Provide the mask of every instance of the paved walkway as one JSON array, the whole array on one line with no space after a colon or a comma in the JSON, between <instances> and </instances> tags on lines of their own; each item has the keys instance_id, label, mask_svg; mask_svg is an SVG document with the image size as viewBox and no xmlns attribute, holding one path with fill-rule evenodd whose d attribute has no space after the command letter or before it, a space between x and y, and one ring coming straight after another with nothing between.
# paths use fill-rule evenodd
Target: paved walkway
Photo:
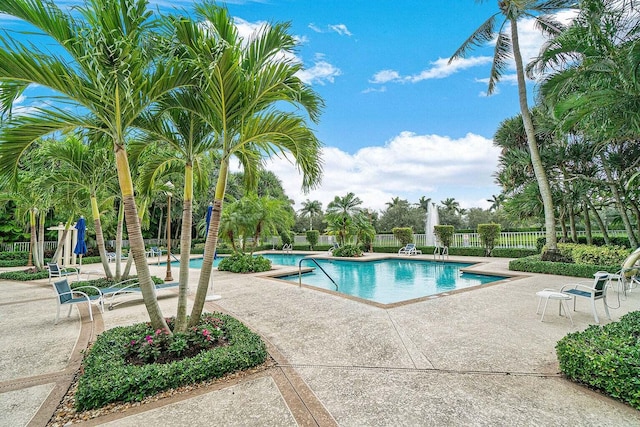
<instances>
[{"instance_id":1,"label":"paved walkway","mask_svg":"<svg viewBox=\"0 0 640 427\"><path fill-rule=\"evenodd\" d=\"M264 337L277 366L237 379L230 379L205 388L86 421L84 425L135 426L139 425L312 426L534 425L611 426L640 425L640 412L560 377L554 347L556 342L570 331L583 330L594 321L587 300L578 301L578 311L573 313L574 326L557 314L557 301L551 301L543 323L535 312L537 303L536 291L577 281L573 278L547 275L530 275L477 289L391 308L384 308L268 278L215 272L215 291L223 299L206 304L206 309L228 311ZM46 425L66 391L80 363L82 350L103 330L148 320L141 300L123 304L89 322L87 312L81 308L54 325L55 305L50 284L3 281L0 301L0 426ZM614 321L628 311L640 309L640 292L634 290L619 308L610 310ZM508 260L479 258L477 269L505 273ZM159 296L164 315L175 313L176 295L167 291ZM609 305L618 306L617 293L610 290ZM163 268L152 266L152 274L164 277ZM191 283L197 283L198 270L192 270ZM605 318L601 303L597 302L601 319Z\"/></svg>"}]
</instances>

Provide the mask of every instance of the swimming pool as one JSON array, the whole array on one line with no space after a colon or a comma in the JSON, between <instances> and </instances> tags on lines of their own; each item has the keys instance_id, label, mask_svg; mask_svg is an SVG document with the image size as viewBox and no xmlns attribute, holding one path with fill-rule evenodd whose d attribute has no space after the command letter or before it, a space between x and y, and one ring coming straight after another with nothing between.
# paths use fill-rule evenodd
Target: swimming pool
<instances>
[{"instance_id":1,"label":"swimming pool","mask_svg":"<svg viewBox=\"0 0 640 427\"><path fill-rule=\"evenodd\" d=\"M338 286L337 292L382 304L389 304L416 299L486 284L506 279L508 277L477 274L461 271L473 265L469 263L398 259L390 258L372 261L355 261L313 258ZM302 267L313 267L314 271L302 274L302 283L311 286L336 291L336 287L326 275L310 260L302 261ZM277 265L298 267L300 260L309 257L304 254L264 253L262 255ZM298 283L299 274L280 276L277 279ZM202 268L202 258L192 258L190 262L190 268ZM214 261L214 266L218 265L222 257L217 257ZM171 264L179 266L178 261Z\"/></svg>"},{"instance_id":2,"label":"swimming pool","mask_svg":"<svg viewBox=\"0 0 640 427\"><path fill-rule=\"evenodd\" d=\"M373 261L352 261L315 259L318 263L335 282L338 286L338 292L383 304L390 304L481 285L506 279L502 276L492 276L469 273L461 270L474 264L451 262L441 262L422 260L388 259ZM302 266L316 267L313 272L302 274L302 283L308 285L335 291L335 286L327 276L310 261L303 261ZM298 283L298 274L278 278Z\"/></svg>"}]
</instances>

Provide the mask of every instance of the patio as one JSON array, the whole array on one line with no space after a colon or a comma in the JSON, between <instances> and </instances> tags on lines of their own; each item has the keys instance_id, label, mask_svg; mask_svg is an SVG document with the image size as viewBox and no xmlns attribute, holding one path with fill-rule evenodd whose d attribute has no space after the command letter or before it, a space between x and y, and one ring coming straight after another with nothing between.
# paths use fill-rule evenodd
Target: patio
<instances>
[{"instance_id":1,"label":"patio","mask_svg":"<svg viewBox=\"0 0 640 427\"><path fill-rule=\"evenodd\" d=\"M543 323L535 312L538 301L535 293L545 288L558 288L577 279L551 275L531 275L466 292L385 309L344 298L340 296L261 277L215 272L215 290L223 299L207 303L206 310L222 310L232 314L263 336L277 365L259 373L127 410L88 421L86 425L109 424L121 426L160 422L164 425L331 425L350 426L377 425L639 425L640 412L600 394L567 381L559 375L554 346L568 332L582 330L594 321L587 301L578 301L578 311L572 313L575 326L557 314L557 301L551 302ZM97 316L96 322L79 322L77 310L54 326L55 308L51 286L45 283L2 282L5 291L0 297L0 318L6 328L0 340L0 407L4 415L0 425L43 425L48 420L79 362L79 349L103 329L148 320L140 299ZM613 320L640 307L640 292L634 291L611 313ZM506 273L508 259L479 258L478 270ZM176 296L159 298L165 316L175 313ZM616 293L611 290L609 304L617 306ZM153 274L161 276L162 267L151 266ZM191 283L197 283L198 270L192 270Z\"/></svg>"}]
</instances>

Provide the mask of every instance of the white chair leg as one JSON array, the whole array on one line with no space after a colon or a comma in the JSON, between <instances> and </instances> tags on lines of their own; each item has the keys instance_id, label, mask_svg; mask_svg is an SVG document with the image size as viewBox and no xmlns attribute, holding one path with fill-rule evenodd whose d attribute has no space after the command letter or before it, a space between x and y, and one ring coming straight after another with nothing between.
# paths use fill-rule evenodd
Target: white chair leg
<instances>
[{"instance_id":1,"label":"white chair leg","mask_svg":"<svg viewBox=\"0 0 640 427\"><path fill-rule=\"evenodd\" d=\"M595 299L593 298L591 298L591 304L593 313L595 320L595 322L599 324L599 320L596 309L595 303Z\"/></svg>"},{"instance_id":2,"label":"white chair leg","mask_svg":"<svg viewBox=\"0 0 640 427\"><path fill-rule=\"evenodd\" d=\"M539 314L539 309L543 298L541 297L539 297L539 300L536 311L536 314Z\"/></svg>"},{"instance_id":3,"label":"white chair leg","mask_svg":"<svg viewBox=\"0 0 640 427\"><path fill-rule=\"evenodd\" d=\"M57 307L56 318L54 324L57 324L59 320L60 310L60 305L58 302Z\"/></svg>"},{"instance_id":4,"label":"white chair leg","mask_svg":"<svg viewBox=\"0 0 640 427\"><path fill-rule=\"evenodd\" d=\"M541 318L541 322L543 322L544 318L544 317L549 300L549 298L546 298L545 303L542 314Z\"/></svg>"},{"instance_id":5,"label":"white chair leg","mask_svg":"<svg viewBox=\"0 0 640 427\"><path fill-rule=\"evenodd\" d=\"M569 318L572 326L574 326L573 319L572 321L572 316L568 307L567 301L565 300L560 300L560 304L559 308L560 314L561 315L562 308L564 308L564 310Z\"/></svg>"},{"instance_id":6,"label":"white chair leg","mask_svg":"<svg viewBox=\"0 0 640 427\"><path fill-rule=\"evenodd\" d=\"M69 304L69 309L67 318L68 316L69 318L72 310L73 305L71 304Z\"/></svg>"},{"instance_id":7,"label":"white chair leg","mask_svg":"<svg viewBox=\"0 0 640 427\"><path fill-rule=\"evenodd\" d=\"M93 323L92 309L92 305L90 301L88 303L88 307L90 319Z\"/></svg>"},{"instance_id":8,"label":"white chair leg","mask_svg":"<svg viewBox=\"0 0 640 427\"><path fill-rule=\"evenodd\" d=\"M611 317L608 308L607 300L606 299L606 294L603 298L604 307L605 311L606 314L608 319L611 320Z\"/></svg>"}]
</instances>

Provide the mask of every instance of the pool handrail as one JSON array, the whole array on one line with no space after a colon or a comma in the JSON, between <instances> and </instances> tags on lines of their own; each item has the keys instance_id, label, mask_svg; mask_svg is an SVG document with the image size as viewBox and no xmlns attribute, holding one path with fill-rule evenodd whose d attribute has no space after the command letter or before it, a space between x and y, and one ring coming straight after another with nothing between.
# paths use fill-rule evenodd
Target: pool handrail
<instances>
[{"instance_id":1,"label":"pool handrail","mask_svg":"<svg viewBox=\"0 0 640 427\"><path fill-rule=\"evenodd\" d=\"M299 262L299 286L301 287L302 283L301 278L301 263L306 260L310 260L314 262L319 269L325 274L334 285L336 289L337 292L338 288L338 285L319 264L314 258L310 257L304 257L306 258L302 258Z\"/></svg>"}]
</instances>

